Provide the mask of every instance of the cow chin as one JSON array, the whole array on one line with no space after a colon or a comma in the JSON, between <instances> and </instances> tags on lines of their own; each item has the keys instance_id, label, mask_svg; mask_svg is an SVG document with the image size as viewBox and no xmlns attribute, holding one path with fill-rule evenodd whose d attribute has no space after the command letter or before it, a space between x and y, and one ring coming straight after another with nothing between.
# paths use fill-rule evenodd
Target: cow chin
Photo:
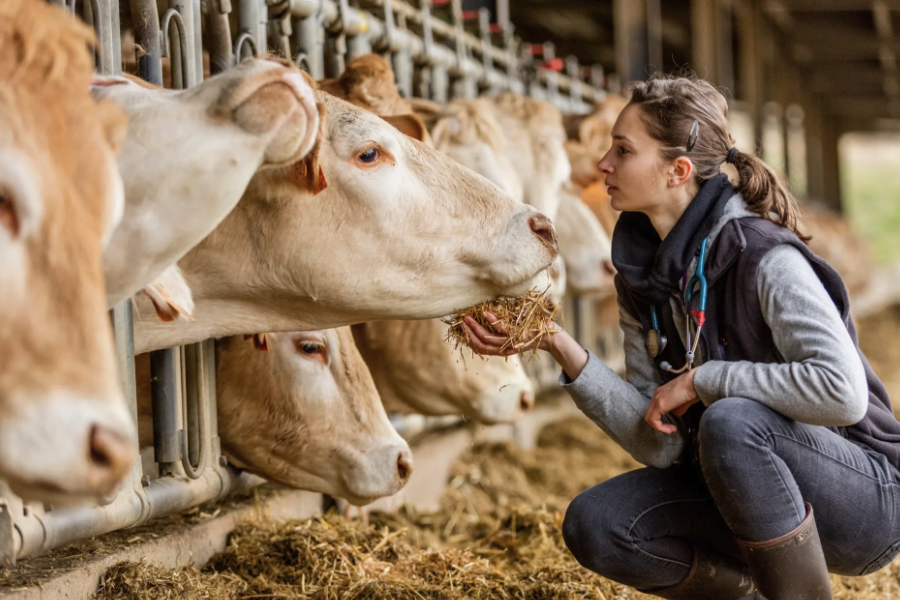
<instances>
[{"instance_id":1,"label":"cow chin","mask_svg":"<svg viewBox=\"0 0 900 600\"><path fill-rule=\"evenodd\" d=\"M12 491L24 499L60 505L78 504L89 500L108 501L115 493L136 457L135 427L124 401L118 398L111 405L60 392L39 398L17 398L18 411L0 419L0 474L8 483Z\"/></svg>"}]
</instances>

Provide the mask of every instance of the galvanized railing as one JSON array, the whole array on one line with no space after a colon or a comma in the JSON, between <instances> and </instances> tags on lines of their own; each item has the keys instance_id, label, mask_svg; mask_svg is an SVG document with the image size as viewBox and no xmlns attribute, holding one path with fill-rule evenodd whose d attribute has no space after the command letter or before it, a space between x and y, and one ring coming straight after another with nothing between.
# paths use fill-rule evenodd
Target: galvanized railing
<instances>
[{"instance_id":1,"label":"galvanized railing","mask_svg":"<svg viewBox=\"0 0 900 600\"><path fill-rule=\"evenodd\" d=\"M317 79L338 76L350 58L373 51L390 58L402 94L440 101L508 90L550 100L566 112L581 112L603 97L601 69L581 67L573 57L566 61L566 75L544 66L556 67L552 44L537 46L519 43L509 22L507 0L497 0L497 18L493 24L487 11L465 13L460 0L422 0L419 7L397 0L374 0L364 3L365 11L344 0L221 0L199 0L120 0L132 17L131 29L141 52L135 59L138 75L154 84L163 84L161 58L169 57L172 87L187 88L203 80L203 50L209 51L211 74L219 73L247 58L268 50L293 58ZM214 341L151 352L154 447L146 472L138 460L116 496L103 505L56 509L22 502L0 483L0 560L5 566L81 539L140 524L154 518L204 503L259 484L261 480L231 467L221 452L217 430ZM120 74L122 67L120 8L114 0L50 0L83 18L97 32L96 66L101 74ZM121 383L135 420L137 416L131 301L125 301L111 311ZM589 300L572 299L568 324L584 344L594 346ZM202 46L201 30L206 33L207 47Z\"/></svg>"}]
</instances>

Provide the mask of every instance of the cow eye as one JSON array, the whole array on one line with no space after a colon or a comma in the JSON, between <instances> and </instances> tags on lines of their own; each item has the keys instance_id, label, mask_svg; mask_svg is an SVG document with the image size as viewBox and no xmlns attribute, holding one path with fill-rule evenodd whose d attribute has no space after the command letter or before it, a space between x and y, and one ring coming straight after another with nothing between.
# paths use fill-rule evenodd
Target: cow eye
<instances>
[{"instance_id":1,"label":"cow eye","mask_svg":"<svg viewBox=\"0 0 900 600\"><path fill-rule=\"evenodd\" d=\"M379 157L379 153L378 149L374 148L369 148L358 155L359 161L365 163L372 163L376 161Z\"/></svg>"},{"instance_id":2,"label":"cow eye","mask_svg":"<svg viewBox=\"0 0 900 600\"><path fill-rule=\"evenodd\" d=\"M301 355L316 356L324 354L325 350L324 344L312 341L299 340L294 343L297 350Z\"/></svg>"}]
</instances>

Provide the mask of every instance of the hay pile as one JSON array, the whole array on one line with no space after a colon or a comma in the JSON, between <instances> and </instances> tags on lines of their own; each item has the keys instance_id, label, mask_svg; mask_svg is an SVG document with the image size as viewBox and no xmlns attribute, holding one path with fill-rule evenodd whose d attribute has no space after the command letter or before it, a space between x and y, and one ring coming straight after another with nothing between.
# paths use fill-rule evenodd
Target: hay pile
<instances>
[{"instance_id":1,"label":"hay pile","mask_svg":"<svg viewBox=\"0 0 900 600\"><path fill-rule=\"evenodd\" d=\"M533 289L518 298L501 297L465 309L441 320L449 326L445 340L457 349L462 345L468 346L468 338L463 323L466 316L472 317L475 321L490 331L494 328L484 316L485 311L495 315L510 338L501 348L501 352L512 349L521 352L533 345L532 355L537 354L537 347L544 336L559 330L556 322L559 306L544 292Z\"/></svg>"},{"instance_id":2,"label":"hay pile","mask_svg":"<svg viewBox=\"0 0 900 600\"><path fill-rule=\"evenodd\" d=\"M439 513L418 515L409 509L398 514L373 514L369 528L331 514L321 519L281 524L262 522L244 524L234 532L229 547L201 571L191 567L170 571L138 564L120 565L109 571L96 598L129 600L299 598L328 600L497 599L534 600L648 600L652 598L582 570L565 548L561 534L561 523L568 500L586 487L636 466L633 460L584 418L549 426L542 434L536 451L523 451L505 443L477 445L456 465ZM833 578L836 600L880 600L900 597L900 561L867 578Z\"/></svg>"}]
</instances>

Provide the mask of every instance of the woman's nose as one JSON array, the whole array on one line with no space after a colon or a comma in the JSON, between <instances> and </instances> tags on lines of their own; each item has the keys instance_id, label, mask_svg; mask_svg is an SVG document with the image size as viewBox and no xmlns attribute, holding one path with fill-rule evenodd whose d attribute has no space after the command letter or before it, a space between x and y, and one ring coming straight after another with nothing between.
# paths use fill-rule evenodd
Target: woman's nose
<instances>
[{"instance_id":1,"label":"woman's nose","mask_svg":"<svg viewBox=\"0 0 900 600\"><path fill-rule=\"evenodd\" d=\"M611 150L604 155L597 165L597 167L602 173L608 174L612 172L612 167L610 157L610 153L613 151Z\"/></svg>"}]
</instances>

